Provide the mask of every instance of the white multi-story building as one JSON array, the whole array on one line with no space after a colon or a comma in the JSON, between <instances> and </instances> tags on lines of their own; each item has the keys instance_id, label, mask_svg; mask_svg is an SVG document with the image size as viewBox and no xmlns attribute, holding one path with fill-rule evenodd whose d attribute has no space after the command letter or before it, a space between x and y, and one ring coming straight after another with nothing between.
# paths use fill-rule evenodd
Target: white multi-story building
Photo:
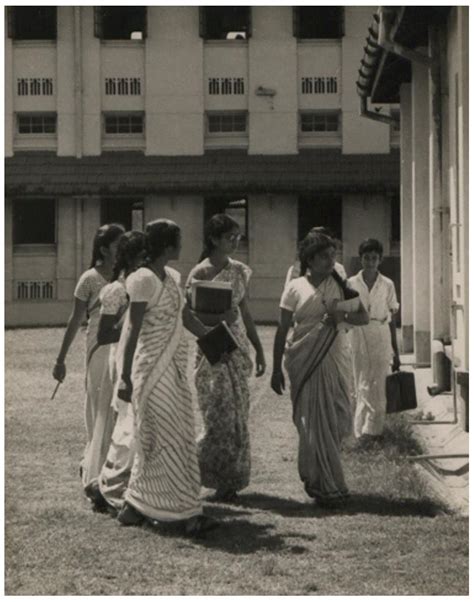
<instances>
[{"instance_id":1,"label":"white multi-story building","mask_svg":"<svg viewBox=\"0 0 474 602\"><path fill-rule=\"evenodd\" d=\"M385 272L399 284L399 157L397 128L361 118L355 83L363 44L373 10L369 7L223 7L163 7L21 6L7 8L5 67L6 155L6 299L6 325L64 324L77 278L88 265L93 232L103 222L118 221L134 229L157 217L168 217L181 225L185 243L178 267L185 276L200 254L204 219L218 211L230 212L240 223L244 235L238 255L254 269L249 301L257 320L274 320L278 314L278 302L287 268L294 260L298 240L312 225L328 225L343 242L343 260L349 273L356 271L358 242L369 236L381 239L386 250Z\"/></svg>"}]
</instances>

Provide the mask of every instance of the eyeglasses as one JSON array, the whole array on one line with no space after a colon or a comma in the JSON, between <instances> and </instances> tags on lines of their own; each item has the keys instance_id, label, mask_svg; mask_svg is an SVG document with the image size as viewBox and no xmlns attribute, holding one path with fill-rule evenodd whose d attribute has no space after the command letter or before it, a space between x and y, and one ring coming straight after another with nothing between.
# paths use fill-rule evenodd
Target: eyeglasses
<instances>
[{"instance_id":1,"label":"eyeglasses","mask_svg":"<svg viewBox=\"0 0 474 602\"><path fill-rule=\"evenodd\" d=\"M223 237L230 242L239 242L241 238L242 235L239 233L237 234L233 234Z\"/></svg>"}]
</instances>

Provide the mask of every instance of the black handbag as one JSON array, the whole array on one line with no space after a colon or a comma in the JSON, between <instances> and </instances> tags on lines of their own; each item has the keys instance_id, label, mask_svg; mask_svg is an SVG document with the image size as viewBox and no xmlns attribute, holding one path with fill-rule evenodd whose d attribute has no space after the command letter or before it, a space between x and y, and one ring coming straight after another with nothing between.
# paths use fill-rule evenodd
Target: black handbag
<instances>
[{"instance_id":1,"label":"black handbag","mask_svg":"<svg viewBox=\"0 0 474 602\"><path fill-rule=\"evenodd\" d=\"M386 410L387 414L395 413L410 410L417 408L417 400L415 382L415 376L413 372L398 371L391 374L386 377L386 401L387 399Z\"/></svg>"}]
</instances>

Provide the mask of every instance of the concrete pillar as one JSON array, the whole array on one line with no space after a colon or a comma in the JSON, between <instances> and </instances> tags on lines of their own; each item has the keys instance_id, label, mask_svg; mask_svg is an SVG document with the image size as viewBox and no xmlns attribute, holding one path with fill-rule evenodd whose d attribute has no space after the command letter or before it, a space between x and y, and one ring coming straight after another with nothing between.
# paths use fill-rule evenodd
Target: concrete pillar
<instances>
[{"instance_id":1,"label":"concrete pillar","mask_svg":"<svg viewBox=\"0 0 474 602\"><path fill-rule=\"evenodd\" d=\"M70 156L75 154L75 142L76 138L75 123L74 73L74 8L70 6L58 6L57 11L57 73L56 77L57 95L57 155L62 156Z\"/></svg>"},{"instance_id":2,"label":"concrete pillar","mask_svg":"<svg viewBox=\"0 0 474 602\"><path fill-rule=\"evenodd\" d=\"M146 155L203 155L204 149L203 40L198 36L199 24L199 10L197 6L149 6L147 10L149 35L145 42L145 71L146 93L145 100L146 122Z\"/></svg>"},{"instance_id":3,"label":"concrete pillar","mask_svg":"<svg viewBox=\"0 0 474 602\"><path fill-rule=\"evenodd\" d=\"M12 214L13 208L13 204L11 198L5 198L5 214L4 218L5 234L5 299L6 304L13 301L13 282L14 278L13 267L13 218Z\"/></svg>"},{"instance_id":4,"label":"concrete pillar","mask_svg":"<svg viewBox=\"0 0 474 602\"><path fill-rule=\"evenodd\" d=\"M192 267L196 264L202 251L203 239L203 201L202 197L194 195L148 195L145 200L145 223L160 218L166 218L174 221L180 226L182 235L182 248L179 261L174 262L170 265L180 272L184 282Z\"/></svg>"},{"instance_id":5,"label":"concrete pillar","mask_svg":"<svg viewBox=\"0 0 474 602\"><path fill-rule=\"evenodd\" d=\"M414 349L413 332L413 221L412 170L412 109L411 84L405 83L400 86L400 114L401 118L400 145L401 166L400 177L401 225L401 310L402 332L402 349L404 353L412 353Z\"/></svg>"},{"instance_id":6,"label":"concrete pillar","mask_svg":"<svg viewBox=\"0 0 474 602\"><path fill-rule=\"evenodd\" d=\"M298 130L297 116L298 112L297 87L297 43L292 34L292 26L291 7L283 6L252 6L252 35L248 41L249 53L249 154L296 154L298 150L297 134ZM257 96L254 91L260 86L273 90L277 93L272 97L268 96Z\"/></svg>"},{"instance_id":7,"label":"concrete pillar","mask_svg":"<svg viewBox=\"0 0 474 602\"><path fill-rule=\"evenodd\" d=\"M82 102L83 118L82 131L83 135L82 150L83 155L101 155L101 89L101 48L99 38L94 36L94 6L81 6L82 48L82 87L83 97Z\"/></svg>"},{"instance_id":8,"label":"concrete pillar","mask_svg":"<svg viewBox=\"0 0 474 602\"><path fill-rule=\"evenodd\" d=\"M57 224L56 229L57 233L56 250L56 280L57 300L71 300L75 284L80 273L76 265L76 239L75 235L77 226L81 223L81 217L77 218L76 214L75 199L70 197L58 199L56 208Z\"/></svg>"},{"instance_id":9,"label":"concrete pillar","mask_svg":"<svg viewBox=\"0 0 474 602\"><path fill-rule=\"evenodd\" d=\"M443 157L441 148L443 133L443 128L447 127L447 115L443 115L442 106L442 87L446 87L446 83L441 80L441 61L445 54L445 42L440 28L432 27L430 31L430 55L434 60L429 72L429 192L430 214L430 314L431 320L430 327L432 339L445 342L449 335L450 324L449 317L450 288L449 281L449 201L446 178L443 178Z\"/></svg>"},{"instance_id":10,"label":"concrete pillar","mask_svg":"<svg viewBox=\"0 0 474 602\"><path fill-rule=\"evenodd\" d=\"M415 362L419 365L431 365L430 302L430 229L429 176L429 122L428 69L422 64L412 62L412 188L413 202L412 206L413 224L413 287L414 339Z\"/></svg>"},{"instance_id":11,"label":"concrete pillar","mask_svg":"<svg viewBox=\"0 0 474 602\"><path fill-rule=\"evenodd\" d=\"M78 267L81 266L80 273L89 267L92 255L92 246L95 233L101 224L100 211L100 196L91 195L76 201L76 240L81 240L81 254L76 257ZM82 220L79 218L82 214ZM79 262L80 257L81 263Z\"/></svg>"},{"instance_id":12,"label":"concrete pillar","mask_svg":"<svg viewBox=\"0 0 474 602\"><path fill-rule=\"evenodd\" d=\"M5 133L4 131L5 156L8 157L13 155L14 121L14 116L13 112L14 104L13 96L14 92L13 73L13 56L12 39L7 36L7 28L5 23L5 55L4 59L5 71ZM9 9L4 6L5 13Z\"/></svg>"}]
</instances>

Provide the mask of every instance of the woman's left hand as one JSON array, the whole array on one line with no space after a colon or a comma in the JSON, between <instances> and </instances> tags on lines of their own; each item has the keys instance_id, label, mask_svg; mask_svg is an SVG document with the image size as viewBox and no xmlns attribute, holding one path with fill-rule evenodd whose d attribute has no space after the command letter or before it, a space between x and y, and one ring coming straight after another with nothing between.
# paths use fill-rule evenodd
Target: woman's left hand
<instances>
[{"instance_id":1,"label":"woman's left hand","mask_svg":"<svg viewBox=\"0 0 474 602\"><path fill-rule=\"evenodd\" d=\"M256 376L258 377L262 376L265 372L266 368L266 363L264 353L262 349L259 349L256 353L256 361L255 359L256 367Z\"/></svg>"}]
</instances>

